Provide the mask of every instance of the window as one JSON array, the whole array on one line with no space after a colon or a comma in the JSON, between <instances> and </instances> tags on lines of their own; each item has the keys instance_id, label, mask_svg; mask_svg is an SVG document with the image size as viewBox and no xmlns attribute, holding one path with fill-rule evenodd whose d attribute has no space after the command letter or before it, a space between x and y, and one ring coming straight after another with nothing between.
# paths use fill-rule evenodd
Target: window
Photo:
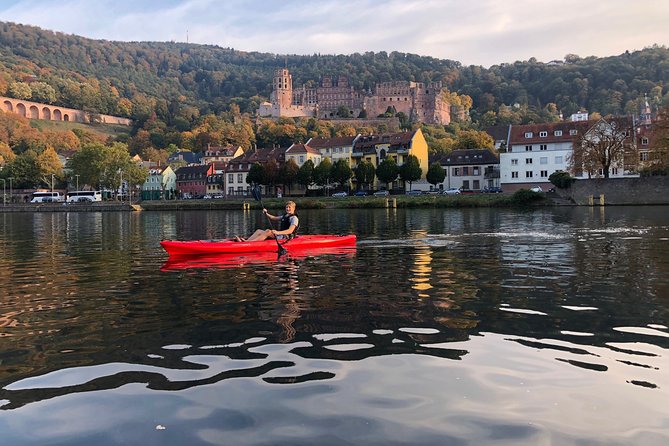
<instances>
[{"instance_id":1,"label":"window","mask_svg":"<svg viewBox=\"0 0 669 446\"><path fill-rule=\"evenodd\" d=\"M234 181L234 174L228 174L228 181L229 183L233 183Z\"/></svg>"},{"instance_id":2,"label":"window","mask_svg":"<svg viewBox=\"0 0 669 446\"><path fill-rule=\"evenodd\" d=\"M473 167L473 175L476 176L480 175L480 171L479 167Z\"/></svg>"},{"instance_id":3,"label":"window","mask_svg":"<svg viewBox=\"0 0 669 446\"><path fill-rule=\"evenodd\" d=\"M531 132L526 132L525 134L525 138L531 138L533 137L533 133Z\"/></svg>"},{"instance_id":4,"label":"window","mask_svg":"<svg viewBox=\"0 0 669 446\"><path fill-rule=\"evenodd\" d=\"M511 171L512 177L513 178L518 178L519 176L518 177L518 172L516 171L512 172Z\"/></svg>"},{"instance_id":5,"label":"window","mask_svg":"<svg viewBox=\"0 0 669 446\"><path fill-rule=\"evenodd\" d=\"M467 190L471 189L469 187L469 182L468 180L464 180L462 184L462 188L466 190Z\"/></svg>"},{"instance_id":6,"label":"window","mask_svg":"<svg viewBox=\"0 0 669 446\"><path fill-rule=\"evenodd\" d=\"M571 129L569 132L570 136L574 136L578 134L577 130L575 129Z\"/></svg>"},{"instance_id":7,"label":"window","mask_svg":"<svg viewBox=\"0 0 669 446\"><path fill-rule=\"evenodd\" d=\"M453 168L453 176L459 176L460 174L460 168Z\"/></svg>"},{"instance_id":8,"label":"window","mask_svg":"<svg viewBox=\"0 0 669 446\"><path fill-rule=\"evenodd\" d=\"M533 172L531 171L526 171L526 178L532 178L533 176Z\"/></svg>"},{"instance_id":9,"label":"window","mask_svg":"<svg viewBox=\"0 0 669 446\"><path fill-rule=\"evenodd\" d=\"M611 174L614 175L618 175L618 168L611 168Z\"/></svg>"},{"instance_id":10,"label":"window","mask_svg":"<svg viewBox=\"0 0 669 446\"><path fill-rule=\"evenodd\" d=\"M305 156L301 155L299 157L299 163L301 166L304 162L304 157Z\"/></svg>"},{"instance_id":11,"label":"window","mask_svg":"<svg viewBox=\"0 0 669 446\"><path fill-rule=\"evenodd\" d=\"M511 165L518 165L518 159L512 159L511 161Z\"/></svg>"},{"instance_id":12,"label":"window","mask_svg":"<svg viewBox=\"0 0 669 446\"><path fill-rule=\"evenodd\" d=\"M544 165L548 164L548 157L541 157L540 160L540 164Z\"/></svg>"},{"instance_id":13,"label":"window","mask_svg":"<svg viewBox=\"0 0 669 446\"><path fill-rule=\"evenodd\" d=\"M644 137L641 140L641 144L644 145L648 145L649 141L648 138Z\"/></svg>"},{"instance_id":14,"label":"window","mask_svg":"<svg viewBox=\"0 0 669 446\"><path fill-rule=\"evenodd\" d=\"M650 157L648 152L641 152L640 155L640 161L647 161L651 158Z\"/></svg>"},{"instance_id":15,"label":"window","mask_svg":"<svg viewBox=\"0 0 669 446\"><path fill-rule=\"evenodd\" d=\"M473 190L480 190L480 181L478 180L473 180L472 184Z\"/></svg>"},{"instance_id":16,"label":"window","mask_svg":"<svg viewBox=\"0 0 669 446\"><path fill-rule=\"evenodd\" d=\"M540 146L540 150L543 151L547 150L547 144L541 144Z\"/></svg>"},{"instance_id":17,"label":"window","mask_svg":"<svg viewBox=\"0 0 669 446\"><path fill-rule=\"evenodd\" d=\"M525 149L526 153L528 151L532 151L532 145L527 145L526 147L525 145Z\"/></svg>"},{"instance_id":18,"label":"window","mask_svg":"<svg viewBox=\"0 0 669 446\"><path fill-rule=\"evenodd\" d=\"M541 172L540 170L540 177L544 178L548 177L548 174L546 170L542 170Z\"/></svg>"},{"instance_id":19,"label":"window","mask_svg":"<svg viewBox=\"0 0 669 446\"><path fill-rule=\"evenodd\" d=\"M555 130L554 132L554 136L562 136L562 130Z\"/></svg>"},{"instance_id":20,"label":"window","mask_svg":"<svg viewBox=\"0 0 669 446\"><path fill-rule=\"evenodd\" d=\"M243 175L242 173L238 173L237 176L237 182L239 183L243 183Z\"/></svg>"},{"instance_id":21,"label":"window","mask_svg":"<svg viewBox=\"0 0 669 446\"><path fill-rule=\"evenodd\" d=\"M547 131L541 131L539 134L540 137L547 137Z\"/></svg>"},{"instance_id":22,"label":"window","mask_svg":"<svg viewBox=\"0 0 669 446\"><path fill-rule=\"evenodd\" d=\"M531 164L533 163L533 159L531 158L526 158L526 164Z\"/></svg>"},{"instance_id":23,"label":"window","mask_svg":"<svg viewBox=\"0 0 669 446\"><path fill-rule=\"evenodd\" d=\"M466 166L462 168L463 170L462 174L464 175L462 176L466 176L469 175L469 167Z\"/></svg>"},{"instance_id":24,"label":"window","mask_svg":"<svg viewBox=\"0 0 669 446\"><path fill-rule=\"evenodd\" d=\"M561 156L556 156L555 159L555 164L563 164L563 157Z\"/></svg>"}]
</instances>

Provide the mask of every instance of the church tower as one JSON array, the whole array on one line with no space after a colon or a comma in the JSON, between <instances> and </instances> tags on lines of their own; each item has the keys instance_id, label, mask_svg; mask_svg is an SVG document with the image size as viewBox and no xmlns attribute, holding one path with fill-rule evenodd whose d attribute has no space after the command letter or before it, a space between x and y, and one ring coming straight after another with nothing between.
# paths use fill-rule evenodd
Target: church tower
<instances>
[{"instance_id":1,"label":"church tower","mask_svg":"<svg viewBox=\"0 0 669 446\"><path fill-rule=\"evenodd\" d=\"M271 102L276 105L281 109L289 108L292 104L293 99L292 82L292 77L290 74L288 69L284 68L280 69L277 69L274 74L273 85L273 93L274 97Z\"/></svg>"}]
</instances>

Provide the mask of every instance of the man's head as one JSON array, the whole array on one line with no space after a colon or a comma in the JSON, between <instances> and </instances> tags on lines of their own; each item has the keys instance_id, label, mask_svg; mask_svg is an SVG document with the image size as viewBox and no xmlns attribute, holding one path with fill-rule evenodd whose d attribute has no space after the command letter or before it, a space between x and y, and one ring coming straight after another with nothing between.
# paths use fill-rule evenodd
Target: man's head
<instances>
[{"instance_id":1,"label":"man's head","mask_svg":"<svg viewBox=\"0 0 669 446\"><path fill-rule=\"evenodd\" d=\"M296 208L296 203L292 201L288 201L285 206L285 209L287 213L294 213Z\"/></svg>"}]
</instances>

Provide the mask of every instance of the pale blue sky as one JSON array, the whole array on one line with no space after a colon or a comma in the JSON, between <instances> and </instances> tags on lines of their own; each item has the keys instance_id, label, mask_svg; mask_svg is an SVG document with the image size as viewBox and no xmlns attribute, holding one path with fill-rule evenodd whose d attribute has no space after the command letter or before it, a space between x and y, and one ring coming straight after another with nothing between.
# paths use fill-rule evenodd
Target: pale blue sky
<instances>
[{"instance_id":1,"label":"pale blue sky","mask_svg":"<svg viewBox=\"0 0 669 446\"><path fill-rule=\"evenodd\" d=\"M536 57L540 61L547 62L574 53L582 57L619 55L626 50L639 50L654 44L669 45L669 3L665 0L594 0L587 2L580 0L316 0L132 0L0 0L0 21L28 24L51 30L97 39L132 41L175 41L217 45L247 51L256 51L280 54L349 54L368 51L398 51L486 66Z\"/></svg>"}]
</instances>

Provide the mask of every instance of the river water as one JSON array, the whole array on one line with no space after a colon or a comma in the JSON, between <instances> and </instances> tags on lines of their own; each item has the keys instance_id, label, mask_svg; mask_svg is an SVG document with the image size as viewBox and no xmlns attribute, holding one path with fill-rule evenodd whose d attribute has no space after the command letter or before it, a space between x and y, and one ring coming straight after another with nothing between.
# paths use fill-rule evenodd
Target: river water
<instances>
[{"instance_id":1,"label":"river water","mask_svg":"<svg viewBox=\"0 0 669 446\"><path fill-rule=\"evenodd\" d=\"M359 242L353 251L276 259L236 258L229 261L173 264L158 244L161 239L210 239L248 233L265 224L258 212L228 211L1 214L0 222L0 437L6 445L398 445L669 445L669 207L572 208L521 211L489 209L445 210L311 210L299 212L304 233L357 233Z\"/></svg>"}]
</instances>

